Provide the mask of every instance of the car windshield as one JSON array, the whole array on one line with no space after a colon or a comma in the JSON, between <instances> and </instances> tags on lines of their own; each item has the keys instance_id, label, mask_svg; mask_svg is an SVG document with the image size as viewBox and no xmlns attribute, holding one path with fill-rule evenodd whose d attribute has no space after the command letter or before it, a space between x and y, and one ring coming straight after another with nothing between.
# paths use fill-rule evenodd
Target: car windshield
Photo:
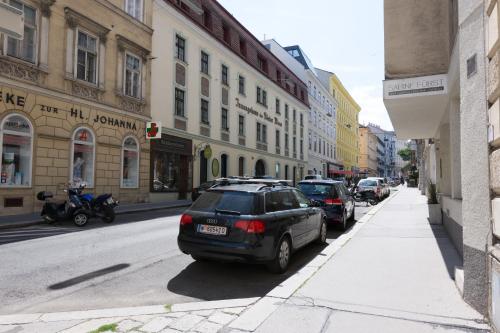
<instances>
[{"instance_id":1,"label":"car windshield","mask_svg":"<svg viewBox=\"0 0 500 333\"><path fill-rule=\"evenodd\" d=\"M328 184L298 184L298 188L307 196L326 196L330 194L331 193L332 185Z\"/></svg>"},{"instance_id":2,"label":"car windshield","mask_svg":"<svg viewBox=\"0 0 500 333\"><path fill-rule=\"evenodd\" d=\"M361 180L358 184L358 186L377 186L377 182L374 180Z\"/></svg>"},{"instance_id":3,"label":"car windshield","mask_svg":"<svg viewBox=\"0 0 500 333\"><path fill-rule=\"evenodd\" d=\"M255 205L254 203L255 197L253 194L244 192L226 191L228 192L218 191L207 191L200 196L194 203L191 208L191 210L207 212L214 212L216 211L221 212L226 211L232 213L238 213L244 215L249 215L253 214Z\"/></svg>"}]
</instances>

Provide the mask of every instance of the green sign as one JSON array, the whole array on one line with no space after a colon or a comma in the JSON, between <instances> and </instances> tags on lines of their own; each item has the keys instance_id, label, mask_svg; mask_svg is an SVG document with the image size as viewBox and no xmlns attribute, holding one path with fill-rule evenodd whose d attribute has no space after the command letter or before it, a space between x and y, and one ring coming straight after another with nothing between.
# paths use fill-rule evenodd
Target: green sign
<instances>
[{"instance_id":1,"label":"green sign","mask_svg":"<svg viewBox=\"0 0 500 333\"><path fill-rule=\"evenodd\" d=\"M219 173L219 162L218 160L214 158L212 162L212 173L213 177L217 177Z\"/></svg>"},{"instance_id":2,"label":"green sign","mask_svg":"<svg viewBox=\"0 0 500 333\"><path fill-rule=\"evenodd\" d=\"M212 156L212 151L210 145L207 145L204 150L204 156L207 160L211 158Z\"/></svg>"}]
</instances>

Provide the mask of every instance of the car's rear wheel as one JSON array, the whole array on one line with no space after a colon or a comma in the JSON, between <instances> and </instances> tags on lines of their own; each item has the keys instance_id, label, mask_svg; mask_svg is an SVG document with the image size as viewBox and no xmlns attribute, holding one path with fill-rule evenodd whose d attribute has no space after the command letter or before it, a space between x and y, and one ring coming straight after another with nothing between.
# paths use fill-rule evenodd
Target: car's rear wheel
<instances>
[{"instance_id":1,"label":"car's rear wheel","mask_svg":"<svg viewBox=\"0 0 500 333\"><path fill-rule=\"evenodd\" d=\"M325 219L323 219L321 223L319 237L318 235L317 243L320 244L326 244L327 234L327 223Z\"/></svg>"},{"instance_id":2,"label":"car's rear wheel","mask_svg":"<svg viewBox=\"0 0 500 333\"><path fill-rule=\"evenodd\" d=\"M204 257L203 257L196 255L191 255L192 259L199 262L207 261L208 260Z\"/></svg>"},{"instance_id":3,"label":"car's rear wheel","mask_svg":"<svg viewBox=\"0 0 500 333\"><path fill-rule=\"evenodd\" d=\"M354 222L355 220L355 205L353 205L352 213L348 220L348 222Z\"/></svg>"},{"instance_id":4,"label":"car's rear wheel","mask_svg":"<svg viewBox=\"0 0 500 333\"><path fill-rule=\"evenodd\" d=\"M280 274L285 272L287 269L289 264L291 253L291 243L288 237L283 237L278 246L275 257L270 263L267 264L268 268L271 272Z\"/></svg>"},{"instance_id":5,"label":"car's rear wheel","mask_svg":"<svg viewBox=\"0 0 500 333\"><path fill-rule=\"evenodd\" d=\"M342 218L340 228L342 231L346 231L347 229L347 213L344 209L343 215L342 213Z\"/></svg>"}]
</instances>

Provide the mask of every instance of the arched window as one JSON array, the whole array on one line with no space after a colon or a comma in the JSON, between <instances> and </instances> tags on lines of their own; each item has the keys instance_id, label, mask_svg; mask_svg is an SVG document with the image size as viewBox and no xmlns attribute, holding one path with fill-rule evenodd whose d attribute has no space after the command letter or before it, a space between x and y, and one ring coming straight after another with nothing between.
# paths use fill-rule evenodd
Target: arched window
<instances>
[{"instance_id":1,"label":"arched window","mask_svg":"<svg viewBox=\"0 0 500 333\"><path fill-rule=\"evenodd\" d=\"M1 175L0 186L4 187L8 186L13 187L27 187L31 186L32 159L32 126L28 119L18 114L13 114L6 117L3 121L1 127L1 138L2 142L1 161Z\"/></svg>"},{"instance_id":2,"label":"arched window","mask_svg":"<svg viewBox=\"0 0 500 333\"><path fill-rule=\"evenodd\" d=\"M122 184L121 182L123 188L137 188L139 184L139 146L137 140L133 137L129 136L124 139L122 150Z\"/></svg>"},{"instance_id":3,"label":"arched window","mask_svg":"<svg viewBox=\"0 0 500 333\"><path fill-rule=\"evenodd\" d=\"M95 141L93 133L88 128L77 128L74 133L72 139L72 156L70 173L71 171L71 182L77 185L84 183L90 188L94 187L94 175L95 153Z\"/></svg>"}]
</instances>

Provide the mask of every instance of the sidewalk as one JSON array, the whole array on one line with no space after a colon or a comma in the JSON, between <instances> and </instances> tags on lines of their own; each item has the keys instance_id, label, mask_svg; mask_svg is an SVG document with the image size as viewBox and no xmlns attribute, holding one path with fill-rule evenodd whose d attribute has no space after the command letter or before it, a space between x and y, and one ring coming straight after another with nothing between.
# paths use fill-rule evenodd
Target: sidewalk
<instances>
[{"instance_id":1,"label":"sidewalk","mask_svg":"<svg viewBox=\"0 0 500 333\"><path fill-rule=\"evenodd\" d=\"M291 333L385 333L416 332L420 333L489 332L490 328L481 315L463 301L453 281L453 269L461 260L442 227L428 225L426 199L420 195L417 189L400 188L396 195L378 205L352 228L322 251L318 256L294 275L261 298L180 304L171 306L157 306L47 314L0 316L0 332L42 332L87 333L98 329L103 332L112 327L118 332L202 332L243 333L247 332L270 333L284 332Z\"/></svg>"},{"instance_id":2,"label":"sidewalk","mask_svg":"<svg viewBox=\"0 0 500 333\"><path fill-rule=\"evenodd\" d=\"M178 200L174 201L154 203L121 204L119 204L115 211L117 215L141 212L159 210L169 208L187 207L191 205L191 200ZM39 213L34 213L30 214L25 214L5 216L0 216L0 230L4 229L22 227L46 223L41 218Z\"/></svg>"}]
</instances>

